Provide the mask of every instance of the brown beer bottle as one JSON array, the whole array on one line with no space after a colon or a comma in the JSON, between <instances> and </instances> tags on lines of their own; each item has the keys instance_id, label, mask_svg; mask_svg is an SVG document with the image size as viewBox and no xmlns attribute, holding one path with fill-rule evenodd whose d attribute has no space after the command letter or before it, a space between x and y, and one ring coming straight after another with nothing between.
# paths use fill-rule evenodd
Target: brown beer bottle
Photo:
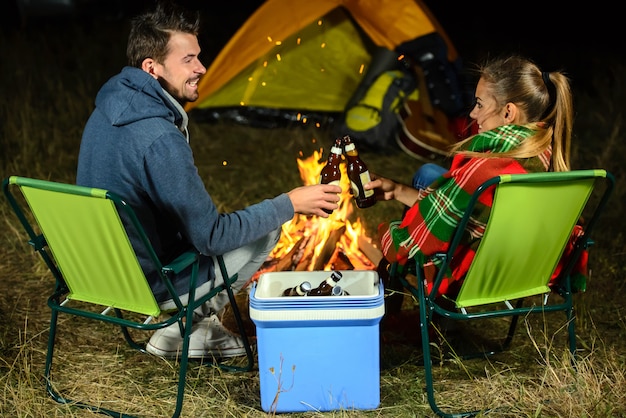
<instances>
[{"instance_id":1,"label":"brown beer bottle","mask_svg":"<svg viewBox=\"0 0 626 418\"><path fill-rule=\"evenodd\" d=\"M331 296L333 289L337 284L342 277L342 273L339 271L333 271L328 278L321 282L319 286L311 290L308 295L311 296Z\"/></svg>"},{"instance_id":2,"label":"brown beer bottle","mask_svg":"<svg viewBox=\"0 0 626 418\"><path fill-rule=\"evenodd\" d=\"M340 164L342 160L342 153L341 138L337 138L330 151L326 164L321 170L319 182L321 184L331 184L340 186L341 175ZM332 210L323 209L326 213L331 214Z\"/></svg>"},{"instance_id":3,"label":"brown beer bottle","mask_svg":"<svg viewBox=\"0 0 626 418\"><path fill-rule=\"evenodd\" d=\"M363 184L368 184L371 180L368 168L364 162L360 158L355 145L347 134L343 139L344 149L347 161L347 174L350 180L351 186L351 193L356 203L359 208L366 208L372 206L376 203L376 197L373 190L363 190Z\"/></svg>"},{"instance_id":4,"label":"brown beer bottle","mask_svg":"<svg viewBox=\"0 0 626 418\"><path fill-rule=\"evenodd\" d=\"M283 293L282 292L282 296L307 296L312 287L310 283L311 282L305 281L294 287L285 289Z\"/></svg>"}]
</instances>

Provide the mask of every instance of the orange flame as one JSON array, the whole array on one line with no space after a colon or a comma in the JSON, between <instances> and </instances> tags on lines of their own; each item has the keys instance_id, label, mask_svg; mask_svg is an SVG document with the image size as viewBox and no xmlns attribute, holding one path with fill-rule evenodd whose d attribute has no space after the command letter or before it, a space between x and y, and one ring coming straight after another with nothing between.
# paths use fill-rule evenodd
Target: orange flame
<instances>
[{"instance_id":1,"label":"orange flame","mask_svg":"<svg viewBox=\"0 0 626 418\"><path fill-rule=\"evenodd\" d=\"M288 255L303 238L307 238L307 247L313 246L313 255L310 260L306 260L306 266L299 266L300 270L313 270L321 254L326 247L329 238L333 232L343 229L343 233L337 241L334 252L341 251L347 256L355 269L374 269L373 263L359 250L359 237L365 237L364 227L358 217L354 223L348 219L353 213L353 203L350 191L350 183L347 176L345 164L340 166L342 174L341 181L342 192L340 196L339 208L334 211L328 218L312 217L296 214L293 219L283 225L281 238L270 255L272 259L280 259ZM300 175L305 185L310 185L318 183L321 170L326 162L321 160L322 154L321 150L313 153L310 157L297 160ZM322 270L332 270L332 263L327 263Z\"/></svg>"}]
</instances>

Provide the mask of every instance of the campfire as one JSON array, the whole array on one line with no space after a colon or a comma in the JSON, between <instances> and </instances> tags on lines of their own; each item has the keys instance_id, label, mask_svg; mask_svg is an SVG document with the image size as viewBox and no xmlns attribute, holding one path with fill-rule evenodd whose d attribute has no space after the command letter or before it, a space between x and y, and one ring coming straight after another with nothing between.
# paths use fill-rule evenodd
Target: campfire
<instances>
[{"instance_id":1,"label":"campfire","mask_svg":"<svg viewBox=\"0 0 626 418\"><path fill-rule=\"evenodd\" d=\"M382 256L379 250L366 235L359 217L353 223L349 220L353 214L354 208L345 163L341 167L342 173L341 186L343 191L340 196L339 208L332 213L328 218L312 217L296 214L293 219L283 225L281 239L259 272L278 271L356 270L370 270L375 269ZM322 150L313 153L310 157L297 160L301 178L305 185L316 184L326 160L321 160Z\"/></svg>"}]
</instances>

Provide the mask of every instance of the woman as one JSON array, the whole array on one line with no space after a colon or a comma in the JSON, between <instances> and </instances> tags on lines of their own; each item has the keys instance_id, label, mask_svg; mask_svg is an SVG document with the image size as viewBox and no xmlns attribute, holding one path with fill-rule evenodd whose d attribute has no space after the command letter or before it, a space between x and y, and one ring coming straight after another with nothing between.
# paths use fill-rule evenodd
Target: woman
<instances>
[{"instance_id":1,"label":"woman","mask_svg":"<svg viewBox=\"0 0 626 418\"><path fill-rule=\"evenodd\" d=\"M469 116L478 124L478 133L455 145L451 151L453 157L450 170L433 170L432 164L426 167L437 177L425 188L416 188L374 175L374 180L365 186L366 189L375 189L379 200L397 200L410 207L402 220L378 226L385 261L404 263L419 254L423 255L427 263L436 266L428 257L444 250L472 194L480 184L495 175L547 171L568 171L573 114L572 96L568 78L561 72L543 72L530 60L517 56L491 60L479 69L479 79L475 93L475 104ZM446 281L440 287L441 293L454 293L468 269L481 238L490 212L493 196L493 188L487 199L477 205L462 243L458 249ZM429 292L433 283L428 283Z\"/></svg>"}]
</instances>

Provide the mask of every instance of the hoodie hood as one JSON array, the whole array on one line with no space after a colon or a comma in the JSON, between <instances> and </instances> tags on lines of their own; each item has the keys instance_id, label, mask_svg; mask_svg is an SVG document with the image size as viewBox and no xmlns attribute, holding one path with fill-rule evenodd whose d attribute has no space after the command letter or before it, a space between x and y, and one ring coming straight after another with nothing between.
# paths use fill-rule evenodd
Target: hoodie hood
<instances>
[{"instance_id":1,"label":"hoodie hood","mask_svg":"<svg viewBox=\"0 0 626 418\"><path fill-rule=\"evenodd\" d=\"M170 99L157 80L144 71L134 67L124 67L121 72L107 81L96 96L96 107L103 113L113 126L124 126L142 120L152 118L165 118L180 127L185 117L181 114L181 106L176 106Z\"/></svg>"}]
</instances>

